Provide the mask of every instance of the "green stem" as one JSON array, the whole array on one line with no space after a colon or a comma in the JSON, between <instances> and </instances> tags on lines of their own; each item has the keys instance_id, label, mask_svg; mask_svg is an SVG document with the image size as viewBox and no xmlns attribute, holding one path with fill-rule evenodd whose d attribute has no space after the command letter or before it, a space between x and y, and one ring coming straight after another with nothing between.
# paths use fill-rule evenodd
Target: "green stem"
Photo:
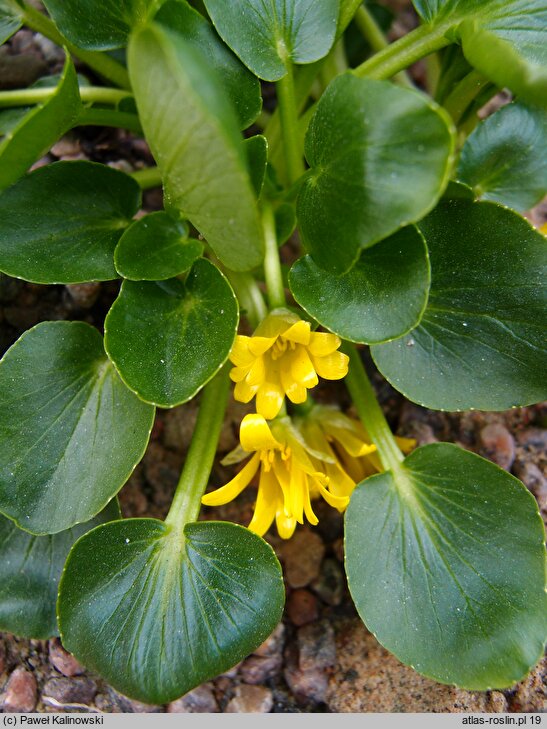
<instances>
[{"instance_id":1,"label":"green stem","mask_svg":"<svg viewBox=\"0 0 547 729\"><path fill-rule=\"evenodd\" d=\"M350 358L348 375L346 376L345 381L362 423L376 447L381 461L386 470L390 469L397 470L404 457L398 446L384 415L376 398L374 390L367 375L359 354L355 346L346 342L342 348Z\"/></svg>"},{"instance_id":2,"label":"green stem","mask_svg":"<svg viewBox=\"0 0 547 729\"><path fill-rule=\"evenodd\" d=\"M374 54L382 51L389 46L388 42L377 22L374 17L365 5L361 4L356 12L354 20L361 33L370 46ZM414 88L413 83L405 72L402 71L394 77L398 81L402 84Z\"/></svg>"},{"instance_id":3,"label":"green stem","mask_svg":"<svg viewBox=\"0 0 547 729\"><path fill-rule=\"evenodd\" d=\"M23 23L31 29L42 34L58 45L66 47L71 53L82 61L102 77L122 88L130 88L129 75L124 66L106 54L101 52L84 50L75 46L61 35L53 22L41 12L29 5L24 5L22 15Z\"/></svg>"},{"instance_id":4,"label":"green stem","mask_svg":"<svg viewBox=\"0 0 547 729\"><path fill-rule=\"evenodd\" d=\"M95 126L105 126L126 129L142 136L142 128L138 116L134 114L115 111L108 109L94 109L84 109L79 116L77 122L77 126L84 126L88 125Z\"/></svg>"},{"instance_id":5,"label":"green stem","mask_svg":"<svg viewBox=\"0 0 547 729\"><path fill-rule=\"evenodd\" d=\"M138 183L142 190L145 190L162 186L162 176L158 166L135 171L130 175Z\"/></svg>"},{"instance_id":6,"label":"green stem","mask_svg":"<svg viewBox=\"0 0 547 729\"><path fill-rule=\"evenodd\" d=\"M233 288L235 292L241 307L252 328L255 329L268 314L268 310L261 291L255 279L250 273L236 272L224 269L224 272Z\"/></svg>"},{"instance_id":7,"label":"green stem","mask_svg":"<svg viewBox=\"0 0 547 729\"><path fill-rule=\"evenodd\" d=\"M422 25L388 46L356 68L354 72L357 76L378 79L389 79L422 58L450 44L450 40L444 36L450 26L445 24L434 27L426 25Z\"/></svg>"},{"instance_id":8,"label":"green stem","mask_svg":"<svg viewBox=\"0 0 547 729\"><path fill-rule=\"evenodd\" d=\"M186 523L195 522L199 514L202 496L207 486L215 455L228 399L230 381L228 375L231 366L227 363L203 390L198 415L191 442L170 510L164 522L181 530Z\"/></svg>"},{"instance_id":9,"label":"green stem","mask_svg":"<svg viewBox=\"0 0 547 729\"><path fill-rule=\"evenodd\" d=\"M36 88L5 91L0 91L0 108L24 106L37 104L48 100L56 93L57 87L53 87L46 88ZM119 89L98 87L80 87L80 98L85 103L95 103L116 105L123 99L131 96L130 92L124 91Z\"/></svg>"},{"instance_id":10,"label":"green stem","mask_svg":"<svg viewBox=\"0 0 547 729\"><path fill-rule=\"evenodd\" d=\"M469 107L482 89L491 82L480 73L473 69L459 82L443 103L444 108L448 111L456 125L460 122Z\"/></svg>"},{"instance_id":11,"label":"green stem","mask_svg":"<svg viewBox=\"0 0 547 729\"><path fill-rule=\"evenodd\" d=\"M289 184L293 184L304 172L303 156L300 143L300 137L298 125L298 109L295 94L293 67L290 61L287 61L287 74L276 83L281 125L281 130L285 153L285 157Z\"/></svg>"},{"instance_id":12,"label":"green stem","mask_svg":"<svg viewBox=\"0 0 547 729\"><path fill-rule=\"evenodd\" d=\"M363 1L364 0L341 0L341 4L339 18L337 33L337 39L340 38L361 6Z\"/></svg>"},{"instance_id":13,"label":"green stem","mask_svg":"<svg viewBox=\"0 0 547 729\"><path fill-rule=\"evenodd\" d=\"M270 309L286 307L286 302L284 285L280 261L274 214L271 205L264 203L262 213L263 226L265 245L265 250L264 269L267 293Z\"/></svg>"}]
</instances>

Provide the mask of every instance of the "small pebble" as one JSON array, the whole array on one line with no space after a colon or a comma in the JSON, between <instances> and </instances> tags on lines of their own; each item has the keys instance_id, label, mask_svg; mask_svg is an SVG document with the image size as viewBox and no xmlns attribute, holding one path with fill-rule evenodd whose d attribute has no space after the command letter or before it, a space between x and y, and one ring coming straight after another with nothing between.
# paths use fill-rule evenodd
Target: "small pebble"
<instances>
[{"instance_id":1,"label":"small pebble","mask_svg":"<svg viewBox=\"0 0 547 729\"><path fill-rule=\"evenodd\" d=\"M515 458L515 442L512 436L505 426L500 423L492 423L483 427L480 432L481 454L495 463L505 470L510 470Z\"/></svg>"},{"instance_id":2,"label":"small pebble","mask_svg":"<svg viewBox=\"0 0 547 729\"><path fill-rule=\"evenodd\" d=\"M21 667L19 667L12 672L8 680L5 691L3 702L3 711L11 713L28 713L33 712L36 706L37 698L37 686L35 677L32 673Z\"/></svg>"},{"instance_id":3,"label":"small pebble","mask_svg":"<svg viewBox=\"0 0 547 729\"><path fill-rule=\"evenodd\" d=\"M211 684L204 684L194 689L182 697L170 703L167 707L167 713L218 713L219 709Z\"/></svg>"},{"instance_id":4,"label":"small pebble","mask_svg":"<svg viewBox=\"0 0 547 729\"><path fill-rule=\"evenodd\" d=\"M91 283L71 284L66 285L66 289L69 294L71 302L78 308L87 309L91 308L95 303L100 292L101 286L100 282L89 282Z\"/></svg>"},{"instance_id":5,"label":"small pebble","mask_svg":"<svg viewBox=\"0 0 547 729\"><path fill-rule=\"evenodd\" d=\"M334 631L332 626L329 621L323 620L300 628L298 631L298 649L299 653L298 662L299 668L304 671L328 668L333 666L336 662L336 648Z\"/></svg>"},{"instance_id":6,"label":"small pebble","mask_svg":"<svg viewBox=\"0 0 547 729\"><path fill-rule=\"evenodd\" d=\"M317 598L309 591L302 588L295 590L289 595L286 608L289 618L293 624L299 627L317 620L319 614L319 610Z\"/></svg>"},{"instance_id":7,"label":"small pebble","mask_svg":"<svg viewBox=\"0 0 547 729\"><path fill-rule=\"evenodd\" d=\"M49 640L49 659L51 664L62 674L67 677L71 677L81 675L85 670L83 666L77 661L75 657L65 650L57 639Z\"/></svg>"},{"instance_id":8,"label":"small pebble","mask_svg":"<svg viewBox=\"0 0 547 729\"><path fill-rule=\"evenodd\" d=\"M61 704L82 704L87 705L91 703L97 691L95 682L87 678L76 678L51 678L45 683L43 691L43 697L51 698Z\"/></svg>"},{"instance_id":9,"label":"small pebble","mask_svg":"<svg viewBox=\"0 0 547 729\"><path fill-rule=\"evenodd\" d=\"M288 584L294 588L305 587L318 577L322 560L325 552L325 547L318 534L307 529L299 529L291 539L284 542L281 548L281 554L285 568L285 577Z\"/></svg>"},{"instance_id":10,"label":"small pebble","mask_svg":"<svg viewBox=\"0 0 547 729\"><path fill-rule=\"evenodd\" d=\"M254 651L254 655L261 656L270 656L281 653L284 647L285 635L285 627L283 623L279 623L278 625L269 637Z\"/></svg>"},{"instance_id":11,"label":"small pebble","mask_svg":"<svg viewBox=\"0 0 547 729\"><path fill-rule=\"evenodd\" d=\"M343 598L345 585L345 577L340 563L336 559L330 558L324 559L319 577L311 584L312 589L325 603L331 606L337 606L341 604Z\"/></svg>"},{"instance_id":12,"label":"small pebble","mask_svg":"<svg viewBox=\"0 0 547 729\"><path fill-rule=\"evenodd\" d=\"M239 672L242 680L247 684L257 685L263 683L268 680L275 677L282 664L282 658L281 653L270 657L251 656L242 663Z\"/></svg>"},{"instance_id":13,"label":"small pebble","mask_svg":"<svg viewBox=\"0 0 547 729\"><path fill-rule=\"evenodd\" d=\"M269 713L273 707L273 695L271 690L265 687L242 684L235 689L235 694L226 707L225 713Z\"/></svg>"}]
</instances>

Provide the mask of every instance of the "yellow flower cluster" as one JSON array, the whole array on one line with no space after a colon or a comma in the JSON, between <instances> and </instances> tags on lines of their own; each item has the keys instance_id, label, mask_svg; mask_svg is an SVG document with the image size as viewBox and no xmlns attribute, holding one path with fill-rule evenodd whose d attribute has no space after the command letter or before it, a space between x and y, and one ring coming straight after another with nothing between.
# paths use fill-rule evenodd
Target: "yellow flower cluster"
<instances>
[{"instance_id":1,"label":"yellow flower cluster","mask_svg":"<svg viewBox=\"0 0 547 729\"><path fill-rule=\"evenodd\" d=\"M321 497L331 506L343 512L356 483L382 469L376 451L362 425L333 408L313 406L307 415L294 418L279 416L286 395L292 403L301 404L307 399L307 390L318 385L318 377L335 380L347 375L349 358L338 350L342 341L335 334L311 332L310 324L287 310L278 308L266 317L252 336L238 336L230 356L234 367L229 375L235 383L234 395L237 400L248 403L256 396L257 413L245 416L240 427L240 445L224 462L234 463L252 456L239 473L226 485L203 496L202 503L209 506L223 505L237 497L260 471L255 510L248 528L261 536L266 533L275 519L279 535L286 540L292 536L297 523L304 524L304 517L312 525L319 523L311 503ZM404 450L409 443L400 443Z\"/></svg>"}]
</instances>

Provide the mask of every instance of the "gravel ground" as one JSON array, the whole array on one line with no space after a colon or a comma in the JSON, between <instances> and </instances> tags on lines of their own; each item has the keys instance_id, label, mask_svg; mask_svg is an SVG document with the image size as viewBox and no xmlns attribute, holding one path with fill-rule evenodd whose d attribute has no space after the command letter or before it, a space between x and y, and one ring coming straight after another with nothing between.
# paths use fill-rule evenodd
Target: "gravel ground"
<instances>
[{"instance_id":1,"label":"gravel ground","mask_svg":"<svg viewBox=\"0 0 547 729\"><path fill-rule=\"evenodd\" d=\"M166 706L149 706L127 699L83 667L61 647L58 640L31 641L0 633L0 711L9 712L256 712L383 712L545 711L547 687L545 660L524 681L506 692L468 692L437 684L405 667L379 645L357 617L348 592L343 569L342 517L322 503L316 505L320 523L316 529L299 528L294 538L286 543L273 536L267 537L283 562L288 601L282 623L259 649L232 670ZM547 407L539 406L512 410L506 413L444 413L428 411L406 401L379 377L374 376L378 394L393 429L399 434L415 438L421 444L442 441L454 442L493 461L520 478L537 499L543 514L547 517ZM118 290L118 283L48 286L28 284L0 275L0 351L4 351L25 330L42 320L79 319L100 326ZM124 516L164 517L167 512L195 420L196 402L170 411L158 411L148 452L119 496ZM124 132L87 128L64 137L38 165L61 159L93 159L127 171L153 164L147 146ZM15 88L30 84L39 76L60 70L63 56L52 43L23 30L0 50L0 88ZM204 509L204 518L220 518L248 524L252 510L252 493L248 490L236 502L214 510ZM248 408L231 401L221 438L220 457L236 445L239 422ZM333 383L319 389L318 400L337 403L346 410L350 405L343 385ZM215 486L227 482L231 472L216 463L210 482ZM149 212L162 206L158 190L144 195L144 209ZM414 18L404 13L394 32L401 34ZM539 207L531 216L536 224L545 220L547 207ZM414 71L416 78L424 71L419 65Z\"/></svg>"}]
</instances>

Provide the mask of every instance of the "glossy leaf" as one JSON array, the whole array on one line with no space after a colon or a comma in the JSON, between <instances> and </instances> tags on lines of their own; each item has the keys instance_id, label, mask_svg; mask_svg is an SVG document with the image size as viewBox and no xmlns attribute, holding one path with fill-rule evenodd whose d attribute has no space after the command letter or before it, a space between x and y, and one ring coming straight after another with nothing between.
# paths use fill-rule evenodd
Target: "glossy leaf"
<instances>
[{"instance_id":1,"label":"glossy leaf","mask_svg":"<svg viewBox=\"0 0 547 729\"><path fill-rule=\"evenodd\" d=\"M259 82L220 39L210 23L184 0L168 0L156 15L155 20L180 35L185 41L207 56L209 62L218 74L224 89L233 105L238 117L240 129L245 129L254 122L261 110L262 102Z\"/></svg>"},{"instance_id":2,"label":"glossy leaf","mask_svg":"<svg viewBox=\"0 0 547 729\"><path fill-rule=\"evenodd\" d=\"M255 75L267 81L275 81L285 76L287 61L297 64L311 63L327 55L335 40L340 0L272 0L268 2L261 0L231 0L230 4L222 0L204 0L208 12L219 34Z\"/></svg>"},{"instance_id":3,"label":"glossy leaf","mask_svg":"<svg viewBox=\"0 0 547 729\"><path fill-rule=\"evenodd\" d=\"M117 271L124 278L137 281L146 280L157 281L174 277L189 269L193 263L203 253L203 246L198 240L189 238L188 226L183 222L176 221L162 210L148 215L134 222L123 234L116 248L114 258Z\"/></svg>"},{"instance_id":4,"label":"glossy leaf","mask_svg":"<svg viewBox=\"0 0 547 729\"><path fill-rule=\"evenodd\" d=\"M545 374L547 367L544 330L547 270L547 248L544 237L516 213L492 203L449 200L441 203L433 213L419 224L429 250L432 279L428 305L419 326L402 339L373 347L372 352L376 364L387 379L410 399L427 407L451 410L469 409L504 410L517 405L527 405L547 398Z\"/></svg>"},{"instance_id":5,"label":"glossy leaf","mask_svg":"<svg viewBox=\"0 0 547 729\"><path fill-rule=\"evenodd\" d=\"M86 532L100 524L118 519L120 514L118 505L114 499L103 511L90 521L54 535L36 536L22 530L7 518L0 516L0 580L3 588L0 594L0 629L25 638L44 639L57 635L56 604L59 580L68 554L75 541Z\"/></svg>"},{"instance_id":6,"label":"glossy leaf","mask_svg":"<svg viewBox=\"0 0 547 729\"><path fill-rule=\"evenodd\" d=\"M537 151L547 148L547 111L514 103L502 108L479 125L466 141L462 150L458 168L458 179L471 186L479 198L499 202L520 211L529 210L547 194L547 159Z\"/></svg>"},{"instance_id":7,"label":"glossy leaf","mask_svg":"<svg viewBox=\"0 0 547 729\"><path fill-rule=\"evenodd\" d=\"M0 0L0 45L7 41L22 25L21 12L14 0Z\"/></svg>"},{"instance_id":8,"label":"glossy leaf","mask_svg":"<svg viewBox=\"0 0 547 729\"><path fill-rule=\"evenodd\" d=\"M402 336L418 324L426 306L430 279L430 274L427 250L422 235L412 226L403 229L376 245L362 252L358 262L345 274L337 276L318 267L309 255L301 259L291 268L289 279L290 287L297 302L318 322L345 339L358 342L371 343L383 342Z\"/></svg>"},{"instance_id":9,"label":"glossy leaf","mask_svg":"<svg viewBox=\"0 0 547 729\"><path fill-rule=\"evenodd\" d=\"M256 135L245 140L245 148L247 155L251 180L257 198L260 197L265 180L267 168L268 156L268 143L266 138L262 135Z\"/></svg>"},{"instance_id":10,"label":"glossy leaf","mask_svg":"<svg viewBox=\"0 0 547 729\"><path fill-rule=\"evenodd\" d=\"M155 25L134 35L129 46L129 68L142 124L156 161L163 174L166 207L192 222L208 242L223 263L234 270L248 270L259 264L263 257L263 239L255 196L248 170L246 156L235 114L216 76L204 57L190 44L161 26ZM177 123L165 123L170 118Z\"/></svg>"},{"instance_id":11,"label":"glossy leaf","mask_svg":"<svg viewBox=\"0 0 547 729\"><path fill-rule=\"evenodd\" d=\"M81 106L77 77L72 61L67 57L62 78L54 95L45 102L36 106L25 115L18 124L7 132L0 143L0 192L14 183L27 171L29 167L44 155L58 139L73 126L80 112Z\"/></svg>"},{"instance_id":12,"label":"glossy leaf","mask_svg":"<svg viewBox=\"0 0 547 729\"><path fill-rule=\"evenodd\" d=\"M81 48L96 50L105 50L119 48L126 45L128 36L132 29L144 24L157 10L161 5L163 0L44 0L44 4L59 29L68 40Z\"/></svg>"},{"instance_id":13,"label":"glossy leaf","mask_svg":"<svg viewBox=\"0 0 547 729\"><path fill-rule=\"evenodd\" d=\"M547 7L542 0L525 1L521 0L414 0L414 5L426 22L443 28L445 34L461 39L463 50L468 61L500 87L507 86L520 96L543 106L547 106Z\"/></svg>"},{"instance_id":14,"label":"glossy leaf","mask_svg":"<svg viewBox=\"0 0 547 729\"><path fill-rule=\"evenodd\" d=\"M163 407L171 407L191 399L214 375L227 359L235 337L238 323L238 306L231 287L217 268L206 259L197 259L185 280L173 279L163 282L124 282L119 296L110 311L105 322L105 345L108 353L126 384L143 399Z\"/></svg>"},{"instance_id":15,"label":"glossy leaf","mask_svg":"<svg viewBox=\"0 0 547 729\"><path fill-rule=\"evenodd\" d=\"M40 168L26 176L0 196L0 270L12 276L39 283L74 283L117 278L113 257L117 242L139 207L141 198L139 186L130 176L109 167L89 162L60 162Z\"/></svg>"},{"instance_id":16,"label":"glossy leaf","mask_svg":"<svg viewBox=\"0 0 547 729\"><path fill-rule=\"evenodd\" d=\"M63 645L88 667L98 672L121 693L145 702L161 704L174 699L239 662L263 642L278 624L283 610L283 585L280 567L271 547L247 529L233 524L218 522L186 524L183 533L153 519L132 519L100 527L81 539L70 554L60 587L59 614Z\"/></svg>"},{"instance_id":17,"label":"glossy leaf","mask_svg":"<svg viewBox=\"0 0 547 729\"><path fill-rule=\"evenodd\" d=\"M141 401L123 384L105 355L100 334L91 326L82 322L43 322L25 333L7 352L0 363L0 510L22 528L37 534L53 534L88 520L103 509L126 481L144 453L152 426L155 409Z\"/></svg>"},{"instance_id":18,"label":"glossy leaf","mask_svg":"<svg viewBox=\"0 0 547 729\"><path fill-rule=\"evenodd\" d=\"M415 450L395 473L390 471L368 478L353 492L346 516L346 567L350 590L360 616L379 641L405 663L434 680L474 690L508 687L523 677L542 655L547 631L544 530L535 500L519 481L488 461L450 444L433 444Z\"/></svg>"},{"instance_id":19,"label":"glossy leaf","mask_svg":"<svg viewBox=\"0 0 547 729\"><path fill-rule=\"evenodd\" d=\"M310 124L306 138L306 156L312 170L302 186L298 199L297 212L303 239L315 262L321 267L338 274L345 272L355 263L361 251L426 214L437 201L447 183L453 148L453 137L444 112L421 94L386 82L357 78L349 73L335 79L321 98Z\"/></svg>"}]
</instances>

